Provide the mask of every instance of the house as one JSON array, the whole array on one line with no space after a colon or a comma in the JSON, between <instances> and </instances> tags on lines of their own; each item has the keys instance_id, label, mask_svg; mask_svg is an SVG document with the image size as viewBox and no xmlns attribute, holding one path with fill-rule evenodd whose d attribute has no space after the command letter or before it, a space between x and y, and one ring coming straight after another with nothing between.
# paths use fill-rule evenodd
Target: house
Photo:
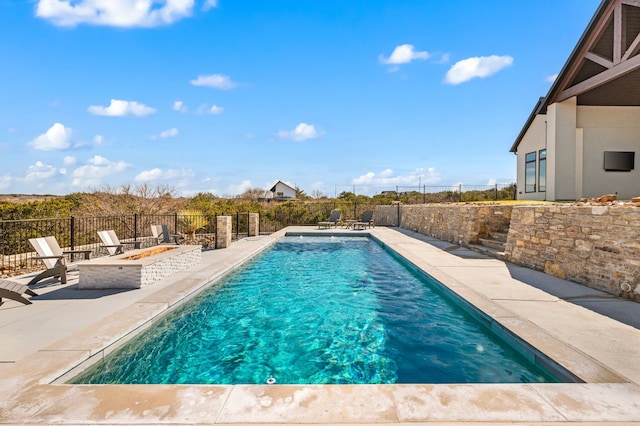
<instances>
[{"instance_id":1,"label":"house","mask_svg":"<svg viewBox=\"0 0 640 426\"><path fill-rule=\"evenodd\" d=\"M269 190L271 194L269 198L273 200L278 201L296 200L296 189L292 187L281 181L279 181Z\"/></svg>"},{"instance_id":2,"label":"house","mask_svg":"<svg viewBox=\"0 0 640 426\"><path fill-rule=\"evenodd\" d=\"M517 177L518 199L558 201L597 197L606 194L616 194L619 199L628 199L640 195L640 168L635 166L637 154L640 149L640 2L635 0L603 0L546 96L539 99L510 150L517 155Z\"/></svg>"}]
</instances>

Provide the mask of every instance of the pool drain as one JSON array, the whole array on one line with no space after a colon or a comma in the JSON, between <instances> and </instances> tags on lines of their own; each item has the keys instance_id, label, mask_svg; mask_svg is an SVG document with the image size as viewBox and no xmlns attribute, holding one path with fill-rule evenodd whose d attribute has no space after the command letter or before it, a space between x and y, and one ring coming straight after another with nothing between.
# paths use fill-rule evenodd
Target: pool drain
<instances>
[{"instance_id":1,"label":"pool drain","mask_svg":"<svg viewBox=\"0 0 640 426\"><path fill-rule=\"evenodd\" d=\"M274 375L270 375L270 377L266 380L266 384L274 384L276 383L276 379L272 376Z\"/></svg>"}]
</instances>

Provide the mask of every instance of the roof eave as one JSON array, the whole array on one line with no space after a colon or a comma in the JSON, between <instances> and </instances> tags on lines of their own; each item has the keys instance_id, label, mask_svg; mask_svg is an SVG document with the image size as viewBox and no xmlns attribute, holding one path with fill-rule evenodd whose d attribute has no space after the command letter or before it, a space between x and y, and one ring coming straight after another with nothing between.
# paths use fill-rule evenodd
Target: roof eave
<instances>
[{"instance_id":1,"label":"roof eave","mask_svg":"<svg viewBox=\"0 0 640 426\"><path fill-rule=\"evenodd\" d=\"M528 118L525 124L511 147L510 152L516 152L517 148L532 122L539 113L546 114L547 107L552 103L556 102L555 98L563 86L568 71L581 52L588 38L590 33L605 11L614 0L602 0L582 35L566 61L558 75L552 84L546 96L540 98L533 111Z\"/></svg>"}]
</instances>

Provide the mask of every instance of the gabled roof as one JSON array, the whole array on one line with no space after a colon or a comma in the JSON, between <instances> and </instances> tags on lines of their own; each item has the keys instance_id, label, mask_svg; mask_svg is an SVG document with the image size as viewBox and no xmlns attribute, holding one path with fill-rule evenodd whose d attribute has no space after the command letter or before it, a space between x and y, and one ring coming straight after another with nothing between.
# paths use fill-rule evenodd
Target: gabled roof
<instances>
[{"instance_id":1,"label":"gabled roof","mask_svg":"<svg viewBox=\"0 0 640 426\"><path fill-rule=\"evenodd\" d=\"M279 181L274 184L274 185L270 190L271 192L275 192L278 184L281 184L289 188L293 191L296 189L287 184L281 181Z\"/></svg>"},{"instance_id":2,"label":"gabled roof","mask_svg":"<svg viewBox=\"0 0 640 426\"><path fill-rule=\"evenodd\" d=\"M509 151L515 152L529 126L537 114L545 114L547 106L577 96L578 105L625 106L640 106L640 30L640 0L603 0L570 55L545 97L541 98Z\"/></svg>"}]
</instances>

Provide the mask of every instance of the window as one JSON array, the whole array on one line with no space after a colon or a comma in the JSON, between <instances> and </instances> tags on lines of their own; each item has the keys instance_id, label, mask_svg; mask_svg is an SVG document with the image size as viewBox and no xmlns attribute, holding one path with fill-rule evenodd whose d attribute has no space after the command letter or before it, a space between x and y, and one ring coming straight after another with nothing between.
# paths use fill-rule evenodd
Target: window
<instances>
[{"instance_id":1,"label":"window","mask_svg":"<svg viewBox=\"0 0 640 426\"><path fill-rule=\"evenodd\" d=\"M538 175L538 192L546 192L546 149L539 150Z\"/></svg>"},{"instance_id":2,"label":"window","mask_svg":"<svg viewBox=\"0 0 640 426\"><path fill-rule=\"evenodd\" d=\"M536 152L526 153L525 160L525 192L529 193L536 191Z\"/></svg>"}]
</instances>

